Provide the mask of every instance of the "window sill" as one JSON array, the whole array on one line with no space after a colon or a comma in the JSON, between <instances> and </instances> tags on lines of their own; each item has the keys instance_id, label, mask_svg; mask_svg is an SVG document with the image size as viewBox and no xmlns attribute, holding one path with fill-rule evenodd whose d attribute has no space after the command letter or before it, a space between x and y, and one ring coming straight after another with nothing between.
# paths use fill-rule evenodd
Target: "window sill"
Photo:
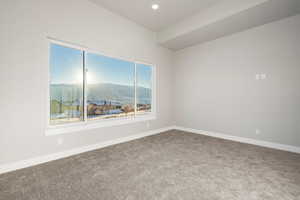
<instances>
[{"instance_id":1,"label":"window sill","mask_svg":"<svg viewBox=\"0 0 300 200\"><path fill-rule=\"evenodd\" d=\"M146 121L155 120L156 116L152 114L147 114L149 115L144 115L133 117L118 119L110 119L98 120L87 122L82 122L64 125L59 125L47 128L45 132L47 136L64 134L69 133L82 131L99 128L108 127L120 126L121 125L136 123Z\"/></svg>"}]
</instances>

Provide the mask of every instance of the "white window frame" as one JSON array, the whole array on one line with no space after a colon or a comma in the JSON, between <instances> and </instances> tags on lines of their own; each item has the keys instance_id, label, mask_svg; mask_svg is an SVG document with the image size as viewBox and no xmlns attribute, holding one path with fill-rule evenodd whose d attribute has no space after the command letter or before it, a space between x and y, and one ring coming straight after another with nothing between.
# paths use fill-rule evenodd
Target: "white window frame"
<instances>
[{"instance_id":1,"label":"white window frame","mask_svg":"<svg viewBox=\"0 0 300 200\"><path fill-rule=\"evenodd\" d=\"M95 50L79 45L72 43L59 40L48 37L48 70L47 93L47 125L45 133L47 135L55 135L75 132L104 127L110 127L117 126L134 123L143 122L156 119L156 65L152 64L149 62L140 61L135 59L126 58L118 56L114 56ZM87 114L87 102L87 93L85 92L83 93L84 97L84 120L82 121L63 124L53 125L50 124L50 85L51 81L50 66L50 48L49 48L51 44L56 44L61 46L75 49L83 51L85 58L87 53L91 53L99 55L122 60L134 63L135 67L135 106L135 112L134 116L125 117L119 118L103 119L99 119L88 121ZM141 64L149 66L152 68L152 89L151 87L152 93L151 112L143 114L136 114L136 104L137 100L136 91L136 64ZM85 63L83 64L84 70L84 89L86 92L86 85L87 87L86 78L86 72ZM83 60L86 62L86 59Z\"/></svg>"}]
</instances>

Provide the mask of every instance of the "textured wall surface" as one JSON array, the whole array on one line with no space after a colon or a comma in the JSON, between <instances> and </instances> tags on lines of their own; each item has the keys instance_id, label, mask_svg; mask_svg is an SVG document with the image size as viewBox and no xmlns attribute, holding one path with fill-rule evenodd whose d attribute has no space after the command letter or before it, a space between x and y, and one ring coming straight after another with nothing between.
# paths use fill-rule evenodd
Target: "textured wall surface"
<instances>
[{"instance_id":1,"label":"textured wall surface","mask_svg":"<svg viewBox=\"0 0 300 200\"><path fill-rule=\"evenodd\" d=\"M268 24L236 34L176 52L175 57L176 68L174 98L176 102L175 106L176 114L176 125L203 130L212 131L244 137L296 146L300 146L300 67L299 63L300 53L300 14L283 20ZM255 79L255 74L265 74L267 79L261 80ZM260 134L256 134L256 129L260 130Z\"/></svg>"}]
</instances>

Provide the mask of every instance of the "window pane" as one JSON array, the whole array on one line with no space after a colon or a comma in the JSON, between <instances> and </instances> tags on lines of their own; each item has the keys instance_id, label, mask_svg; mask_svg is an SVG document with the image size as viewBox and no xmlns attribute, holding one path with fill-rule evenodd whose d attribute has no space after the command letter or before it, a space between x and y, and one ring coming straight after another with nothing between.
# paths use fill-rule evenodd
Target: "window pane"
<instances>
[{"instance_id":1,"label":"window pane","mask_svg":"<svg viewBox=\"0 0 300 200\"><path fill-rule=\"evenodd\" d=\"M71 122L82 121L83 119L83 61L82 56L83 52L79 50L74 49L65 47L55 44L51 44L50 47L50 109L50 124L59 124Z\"/></svg>"},{"instance_id":2,"label":"window pane","mask_svg":"<svg viewBox=\"0 0 300 200\"><path fill-rule=\"evenodd\" d=\"M88 89L87 98L87 112L88 120L114 118L129 116L132 116L134 113L134 63L95 54L89 53L88 52L86 60L88 70L87 77L87 91Z\"/></svg>"},{"instance_id":3,"label":"window pane","mask_svg":"<svg viewBox=\"0 0 300 200\"><path fill-rule=\"evenodd\" d=\"M142 114L147 112L151 112L152 102L152 67L147 65L141 64L137 64L136 69L137 89L137 108L138 114Z\"/></svg>"}]
</instances>

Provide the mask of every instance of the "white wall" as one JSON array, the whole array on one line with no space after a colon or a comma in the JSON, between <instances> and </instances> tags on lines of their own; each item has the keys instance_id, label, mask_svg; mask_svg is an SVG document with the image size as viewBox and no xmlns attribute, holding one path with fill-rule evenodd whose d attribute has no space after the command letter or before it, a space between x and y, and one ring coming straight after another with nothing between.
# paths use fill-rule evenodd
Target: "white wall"
<instances>
[{"instance_id":1,"label":"white wall","mask_svg":"<svg viewBox=\"0 0 300 200\"><path fill-rule=\"evenodd\" d=\"M172 125L171 108L171 66L171 52L156 45L155 33L149 31L123 18L109 12L85 0L53 0L49 1L31 0L1 0L0 5L0 78L1 82L0 87L0 164L16 161L53 153L117 138ZM151 121L149 129L145 123L139 123L114 127L97 129L57 136L45 136L47 95L48 57L48 49L47 36L84 45L93 49L109 54L151 62L157 64L157 120ZM61 145L57 144L58 138L63 138L65 142Z\"/></svg>"},{"instance_id":2,"label":"white wall","mask_svg":"<svg viewBox=\"0 0 300 200\"><path fill-rule=\"evenodd\" d=\"M176 125L203 130L212 131L244 137L291 145L300 146L300 47L300 15L292 17L230 36L179 51L175 53L176 73L174 80L175 86L174 100L176 98ZM267 79L259 81L255 81L255 74L266 73ZM255 135L255 128L261 129L261 134Z\"/></svg>"}]
</instances>

